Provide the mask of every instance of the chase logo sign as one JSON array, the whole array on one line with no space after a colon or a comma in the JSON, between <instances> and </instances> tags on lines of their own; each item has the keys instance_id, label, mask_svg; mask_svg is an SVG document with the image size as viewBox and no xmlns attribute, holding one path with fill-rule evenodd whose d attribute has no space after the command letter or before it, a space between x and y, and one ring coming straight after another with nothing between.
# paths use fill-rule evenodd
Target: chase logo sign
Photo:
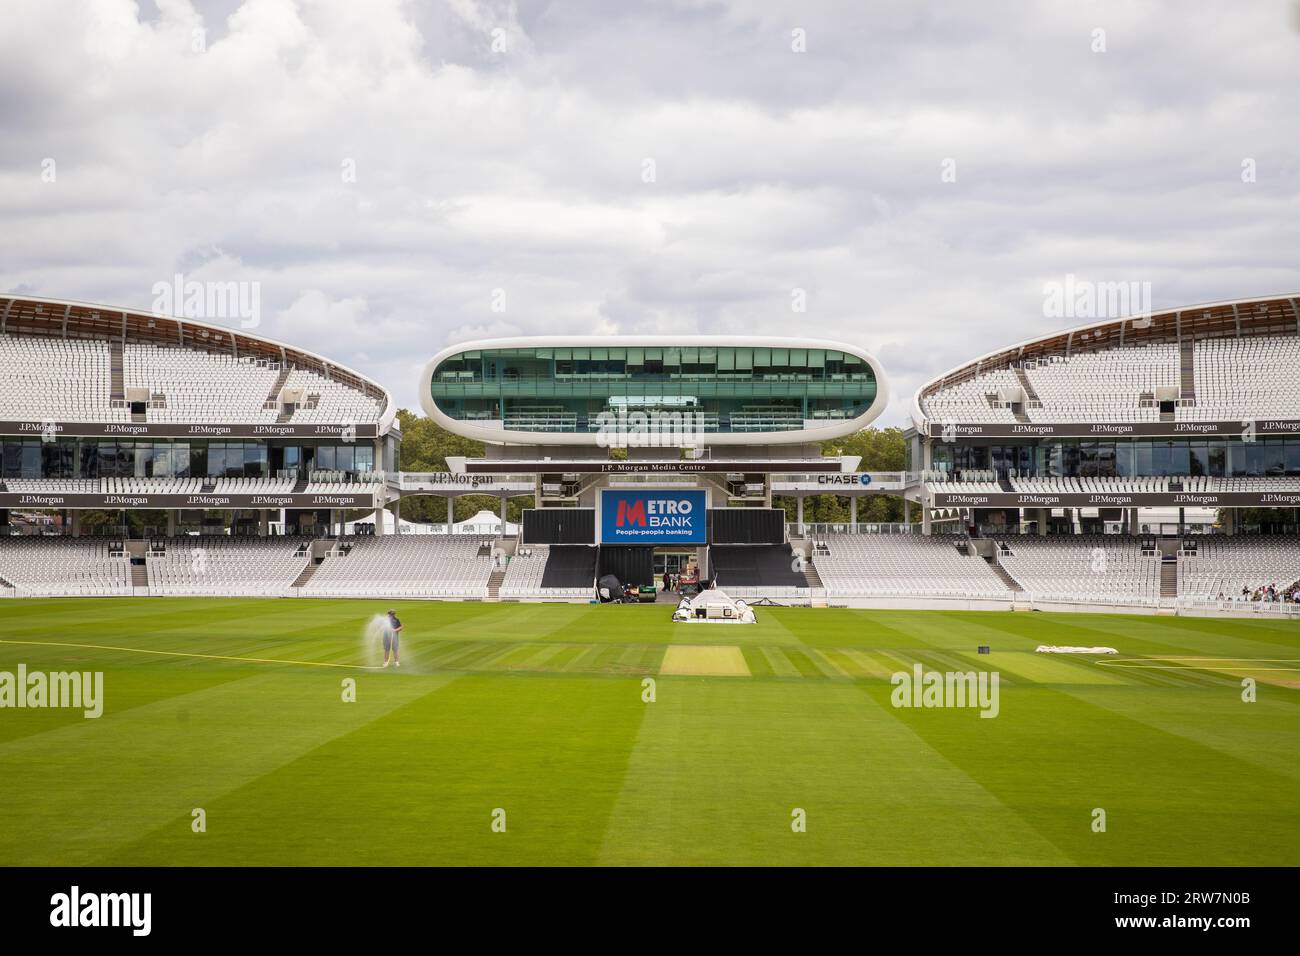
<instances>
[{"instance_id":1,"label":"chase logo sign","mask_svg":"<svg viewBox=\"0 0 1300 956\"><path fill-rule=\"evenodd\" d=\"M607 489L601 493L601 544L707 544L706 492L700 489L682 490L629 490Z\"/></svg>"}]
</instances>

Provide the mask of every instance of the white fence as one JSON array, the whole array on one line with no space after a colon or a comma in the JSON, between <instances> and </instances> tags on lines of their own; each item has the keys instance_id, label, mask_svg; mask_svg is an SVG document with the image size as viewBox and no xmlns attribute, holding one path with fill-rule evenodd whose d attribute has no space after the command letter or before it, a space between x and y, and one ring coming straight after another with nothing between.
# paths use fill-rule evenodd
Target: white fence
<instances>
[{"instance_id":1,"label":"white fence","mask_svg":"<svg viewBox=\"0 0 1300 956\"><path fill-rule=\"evenodd\" d=\"M863 522L853 523L847 522L833 523L787 523L787 534L794 537L830 535L835 534L921 534L921 523L873 523Z\"/></svg>"}]
</instances>

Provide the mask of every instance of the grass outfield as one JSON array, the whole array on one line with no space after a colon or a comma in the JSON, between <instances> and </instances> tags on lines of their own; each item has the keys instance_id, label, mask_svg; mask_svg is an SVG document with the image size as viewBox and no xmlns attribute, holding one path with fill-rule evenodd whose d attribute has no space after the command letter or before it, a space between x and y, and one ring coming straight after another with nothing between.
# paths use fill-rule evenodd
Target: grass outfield
<instances>
[{"instance_id":1,"label":"grass outfield","mask_svg":"<svg viewBox=\"0 0 1300 956\"><path fill-rule=\"evenodd\" d=\"M1300 628L1285 621L1000 613L760 609L758 626L671 625L668 608L414 603L397 605L406 627L401 671L367 670L377 652L361 638L364 623L385 606L371 602L209 599L0 601L0 671L103 670L106 712L97 721L70 710L0 709L0 864L1300 864ZM975 710L895 709L888 676L916 663L938 671L993 669L1001 675L1000 716L982 720ZM737 676L658 675L669 644L739 646L743 667L733 651L674 654L687 666L730 666ZM1130 663L1035 655L1037 644L1113 644ZM1240 699L1245 675L1259 680L1257 703ZM642 677L657 676L656 702L642 702ZM342 680L356 678L358 701L342 703ZM191 832L192 809L206 811L207 833ZM791 832L795 807L807 811L807 832ZM491 830L493 809L506 810L506 833ZM1107 814L1106 833L1092 832L1094 807ZM88 643L96 648L12 642Z\"/></svg>"}]
</instances>

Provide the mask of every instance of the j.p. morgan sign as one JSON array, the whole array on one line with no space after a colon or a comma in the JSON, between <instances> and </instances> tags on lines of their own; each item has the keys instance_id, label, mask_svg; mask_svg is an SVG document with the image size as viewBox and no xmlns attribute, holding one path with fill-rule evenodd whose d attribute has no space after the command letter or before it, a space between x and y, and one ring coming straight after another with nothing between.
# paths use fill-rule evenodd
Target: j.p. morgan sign
<instances>
[{"instance_id":1,"label":"j.p. morgan sign","mask_svg":"<svg viewBox=\"0 0 1300 956\"><path fill-rule=\"evenodd\" d=\"M335 438L345 441L356 439L374 439L377 435L377 425L373 423L352 425L334 424L276 423L231 423L209 424L112 422L0 421L0 434L14 436L37 436L45 438L75 437L129 438Z\"/></svg>"},{"instance_id":2,"label":"j.p. morgan sign","mask_svg":"<svg viewBox=\"0 0 1300 956\"><path fill-rule=\"evenodd\" d=\"M1300 433L1300 420L1260 420L1252 421L1207 421L1120 423L1081 422L1065 423L953 423L931 422L929 428L930 437L948 441L984 438L1022 438L1026 439L1064 437L1170 437L1209 436L1242 438L1248 436Z\"/></svg>"},{"instance_id":3,"label":"j.p. morgan sign","mask_svg":"<svg viewBox=\"0 0 1300 956\"><path fill-rule=\"evenodd\" d=\"M131 493L113 494L68 494L53 492L0 492L0 508L15 510L68 509L104 509L108 510L131 509L320 509L324 508L371 509L375 507L375 494L348 492L340 493L226 494L216 493L174 494Z\"/></svg>"},{"instance_id":4,"label":"j.p. morgan sign","mask_svg":"<svg viewBox=\"0 0 1300 956\"><path fill-rule=\"evenodd\" d=\"M1270 491L1266 492L1175 492L1132 494L1122 493L1031 493L936 492L933 497L933 507L1006 508L1036 508L1087 507L1111 508L1151 507L1300 507L1300 491Z\"/></svg>"}]
</instances>

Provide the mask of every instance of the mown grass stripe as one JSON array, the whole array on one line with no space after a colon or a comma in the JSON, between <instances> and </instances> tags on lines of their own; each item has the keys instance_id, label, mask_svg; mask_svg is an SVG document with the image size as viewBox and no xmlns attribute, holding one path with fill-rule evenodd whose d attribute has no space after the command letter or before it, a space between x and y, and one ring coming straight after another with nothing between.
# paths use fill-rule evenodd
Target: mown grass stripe
<instances>
[{"instance_id":1,"label":"mown grass stripe","mask_svg":"<svg viewBox=\"0 0 1300 956\"><path fill-rule=\"evenodd\" d=\"M777 677L797 677L801 676L799 669L787 656L782 648L764 646L761 650L767 661L772 674Z\"/></svg>"},{"instance_id":2,"label":"mown grass stripe","mask_svg":"<svg viewBox=\"0 0 1300 956\"><path fill-rule=\"evenodd\" d=\"M763 678L774 676L773 668L768 658L760 648L752 646L742 646L742 652L752 677Z\"/></svg>"}]
</instances>

